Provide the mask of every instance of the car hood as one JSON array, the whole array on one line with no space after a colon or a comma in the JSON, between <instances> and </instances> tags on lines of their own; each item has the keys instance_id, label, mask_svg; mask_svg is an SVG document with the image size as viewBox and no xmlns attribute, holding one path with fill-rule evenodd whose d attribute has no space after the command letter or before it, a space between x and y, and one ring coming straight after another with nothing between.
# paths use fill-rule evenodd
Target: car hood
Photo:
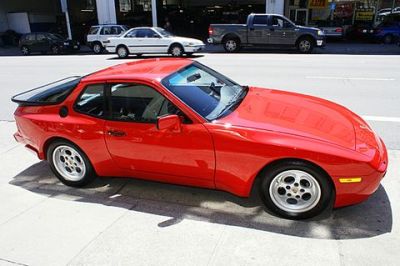
<instances>
[{"instance_id":1,"label":"car hood","mask_svg":"<svg viewBox=\"0 0 400 266\"><path fill-rule=\"evenodd\" d=\"M356 144L354 124L358 117L350 111L344 107L329 101L316 97L290 92L252 87L250 87L248 92L242 103L230 114L213 123L219 123L228 124L235 126L266 130L289 134L316 139L345 147L351 149L355 149Z\"/></svg>"},{"instance_id":2,"label":"car hood","mask_svg":"<svg viewBox=\"0 0 400 266\"><path fill-rule=\"evenodd\" d=\"M314 27L308 27L297 25L296 26L297 28L305 30L314 31L318 31L321 29Z\"/></svg>"},{"instance_id":3,"label":"car hood","mask_svg":"<svg viewBox=\"0 0 400 266\"><path fill-rule=\"evenodd\" d=\"M181 44L189 43L193 43L197 45L200 45L205 44L200 40L192 38L183 37L173 36L175 37L170 37L175 41L177 41L183 43Z\"/></svg>"}]
</instances>

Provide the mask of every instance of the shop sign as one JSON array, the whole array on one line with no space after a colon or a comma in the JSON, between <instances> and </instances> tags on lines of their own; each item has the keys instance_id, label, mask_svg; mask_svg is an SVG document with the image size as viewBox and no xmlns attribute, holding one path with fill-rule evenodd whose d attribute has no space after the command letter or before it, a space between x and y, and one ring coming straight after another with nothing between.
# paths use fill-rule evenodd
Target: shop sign
<instances>
[{"instance_id":1,"label":"shop sign","mask_svg":"<svg viewBox=\"0 0 400 266\"><path fill-rule=\"evenodd\" d=\"M355 20L358 21L372 21L374 16L374 10L373 8L369 8L367 9L357 9L355 12Z\"/></svg>"},{"instance_id":2,"label":"shop sign","mask_svg":"<svg viewBox=\"0 0 400 266\"><path fill-rule=\"evenodd\" d=\"M132 8L131 1L132 0L119 0L120 12L127 12L131 11L131 6Z\"/></svg>"},{"instance_id":3,"label":"shop sign","mask_svg":"<svg viewBox=\"0 0 400 266\"><path fill-rule=\"evenodd\" d=\"M308 8L313 9L323 8L327 8L328 4L328 0L309 0L308 4Z\"/></svg>"}]
</instances>

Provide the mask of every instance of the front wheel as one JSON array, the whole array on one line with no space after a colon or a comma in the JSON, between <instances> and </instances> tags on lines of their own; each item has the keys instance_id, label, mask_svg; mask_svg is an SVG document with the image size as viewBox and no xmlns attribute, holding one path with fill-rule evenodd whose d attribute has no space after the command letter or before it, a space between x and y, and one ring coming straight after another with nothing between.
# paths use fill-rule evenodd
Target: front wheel
<instances>
[{"instance_id":1,"label":"front wheel","mask_svg":"<svg viewBox=\"0 0 400 266\"><path fill-rule=\"evenodd\" d=\"M388 34L384 36L383 40L384 44L392 44L394 40L393 35L389 34Z\"/></svg>"},{"instance_id":2,"label":"front wheel","mask_svg":"<svg viewBox=\"0 0 400 266\"><path fill-rule=\"evenodd\" d=\"M330 206L331 198L334 193L329 177L321 170L304 162L294 161L278 164L265 174L260 190L261 196L267 208L277 214L285 218L292 219L306 219L317 215L321 213Z\"/></svg>"},{"instance_id":3,"label":"front wheel","mask_svg":"<svg viewBox=\"0 0 400 266\"><path fill-rule=\"evenodd\" d=\"M89 160L85 154L75 145L69 142L65 141L57 141L50 144L47 150L47 158L50 164L51 169L60 181L66 185L74 187L81 187L91 182L96 176L92 166Z\"/></svg>"},{"instance_id":4,"label":"front wheel","mask_svg":"<svg viewBox=\"0 0 400 266\"><path fill-rule=\"evenodd\" d=\"M101 54L103 50L103 46L98 42L97 42L93 44L92 49L95 54Z\"/></svg>"},{"instance_id":5,"label":"front wheel","mask_svg":"<svg viewBox=\"0 0 400 266\"><path fill-rule=\"evenodd\" d=\"M172 56L177 57L181 57L183 55L184 51L182 46L177 44L176 45L172 45L169 52Z\"/></svg>"},{"instance_id":6,"label":"front wheel","mask_svg":"<svg viewBox=\"0 0 400 266\"><path fill-rule=\"evenodd\" d=\"M54 55L56 55L60 53L60 48L57 46L55 45L51 47L51 50Z\"/></svg>"},{"instance_id":7,"label":"front wheel","mask_svg":"<svg viewBox=\"0 0 400 266\"><path fill-rule=\"evenodd\" d=\"M297 43L297 48L300 53L311 53L313 50L314 46L314 42L311 38L307 37L302 37L304 38L299 39Z\"/></svg>"},{"instance_id":8,"label":"front wheel","mask_svg":"<svg viewBox=\"0 0 400 266\"><path fill-rule=\"evenodd\" d=\"M31 54L30 53L30 49L26 46L22 46L21 49L21 53L26 56L27 55Z\"/></svg>"}]
</instances>

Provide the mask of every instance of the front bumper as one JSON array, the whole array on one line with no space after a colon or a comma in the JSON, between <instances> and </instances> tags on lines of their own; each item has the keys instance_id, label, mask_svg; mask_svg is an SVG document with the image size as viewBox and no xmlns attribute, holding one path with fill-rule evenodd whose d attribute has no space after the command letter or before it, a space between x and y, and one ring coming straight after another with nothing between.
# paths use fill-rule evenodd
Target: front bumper
<instances>
[{"instance_id":1,"label":"front bumper","mask_svg":"<svg viewBox=\"0 0 400 266\"><path fill-rule=\"evenodd\" d=\"M316 42L316 46L319 47L324 47L326 45L326 41L325 38L320 38L322 39L317 39Z\"/></svg>"},{"instance_id":2,"label":"front bumper","mask_svg":"<svg viewBox=\"0 0 400 266\"><path fill-rule=\"evenodd\" d=\"M361 182L357 183L341 183L339 180L340 177L334 177L333 180L335 185L336 191L336 198L335 202L334 207L341 207L356 204L366 200L372 194L378 189L381 181L386 174L388 165L388 154L385 145L381 139L382 149L380 152L379 164L375 166L375 171L368 175L361 176Z\"/></svg>"}]
</instances>

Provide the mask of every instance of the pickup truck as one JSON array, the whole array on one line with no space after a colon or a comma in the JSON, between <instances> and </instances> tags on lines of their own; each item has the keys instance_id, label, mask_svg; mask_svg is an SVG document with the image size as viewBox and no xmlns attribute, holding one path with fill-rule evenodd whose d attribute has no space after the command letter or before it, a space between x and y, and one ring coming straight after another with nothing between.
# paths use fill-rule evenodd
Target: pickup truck
<instances>
[{"instance_id":1,"label":"pickup truck","mask_svg":"<svg viewBox=\"0 0 400 266\"><path fill-rule=\"evenodd\" d=\"M223 44L224 49L228 52L237 52L241 47L258 46L272 46L287 47L289 46L297 48L300 53L311 53L314 47L323 47L325 44L325 36L323 31L317 28L307 27L296 25L284 16L276 14L250 14L247 19L247 24L211 24L209 27L209 35L208 42L212 44Z\"/></svg>"}]
</instances>

